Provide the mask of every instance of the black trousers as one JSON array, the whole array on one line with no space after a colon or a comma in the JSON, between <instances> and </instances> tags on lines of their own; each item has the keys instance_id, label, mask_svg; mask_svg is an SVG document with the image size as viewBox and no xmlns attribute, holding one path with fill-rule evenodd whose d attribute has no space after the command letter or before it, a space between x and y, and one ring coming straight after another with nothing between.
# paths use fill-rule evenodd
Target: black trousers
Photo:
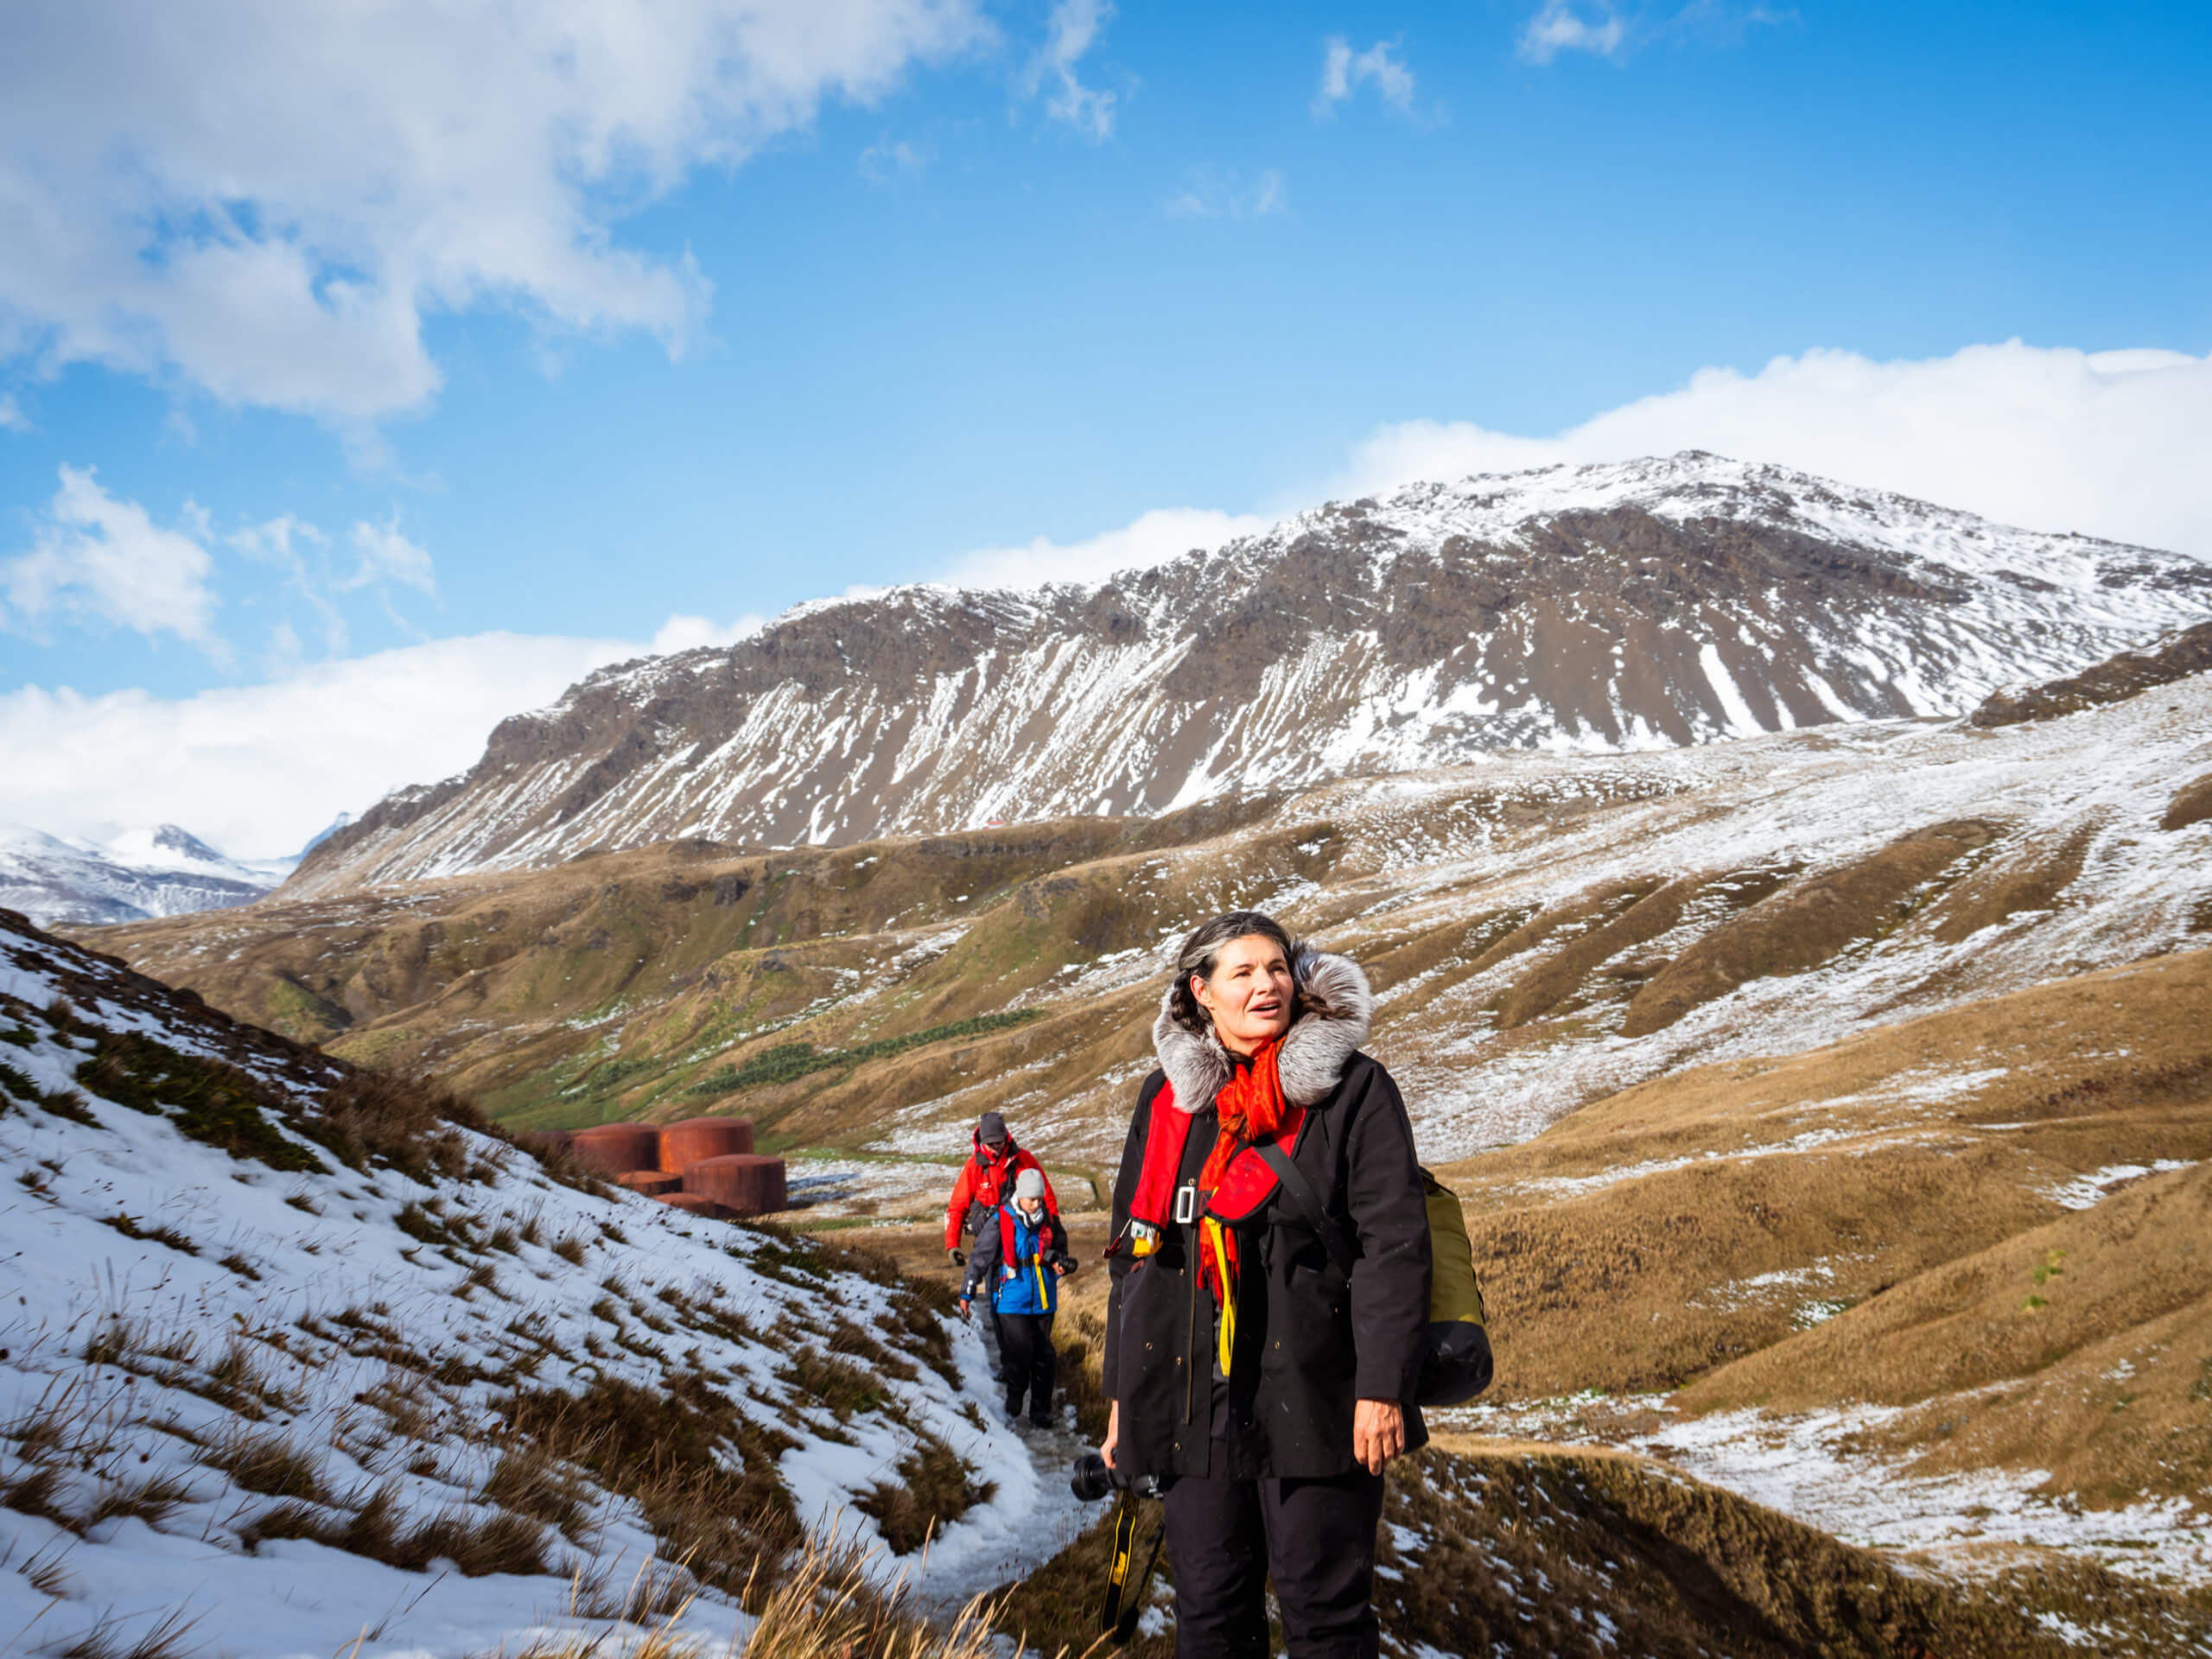
<instances>
[{"instance_id":1,"label":"black trousers","mask_svg":"<svg viewBox=\"0 0 2212 1659\"><path fill-rule=\"evenodd\" d=\"M1371 1604L1374 1559L1384 1490L1384 1478L1358 1470L1322 1479L1233 1480L1223 1476L1177 1478L1165 1497L1166 1549L1176 1589L1176 1659L1268 1659L1270 1641L1264 1592L1271 1577L1290 1659L1376 1659L1380 1630ZM1225 1468L1224 1449L1216 1442L1212 1468Z\"/></svg>"},{"instance_id":2,"label":"black trousers","mask_svg":"<svg viewBox=\"0 0 2212 1659\"><path fill-rule=\"evenodd\" d=\"M1033 1422L1041 1427L1049 1424L1058 1361L1052 1338L1054 1315L994 1313L1002 1362L1007 1413L1010 1419L1020 1416L1026 1394Z\"/></svg>"}]
</instances>

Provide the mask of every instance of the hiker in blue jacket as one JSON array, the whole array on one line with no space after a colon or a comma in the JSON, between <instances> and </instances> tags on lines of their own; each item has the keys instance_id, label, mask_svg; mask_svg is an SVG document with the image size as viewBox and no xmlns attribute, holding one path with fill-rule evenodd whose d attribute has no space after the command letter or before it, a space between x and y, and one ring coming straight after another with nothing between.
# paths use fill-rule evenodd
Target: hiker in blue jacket
<instances>
[{"instance_id":1,"label":"hiker in blue jacket","mask_svg":"<svg viewBox=\"0 0 2212 1659\"><path fill-rule=\"evenodd\" d=\"M1019 1421L1027 1393L1032 1425L1048 1428L1057 1362L1052 1336L1058 1279L1075 1270L1064 1225L1048 1206L1044 1177L1039 1170L1028 1167L1017 1175L1013 1196L977 1229L960 1301L964 1317L977 1290L987 1285L1001 1353L1008 1420Z\"/></svg>"}]
</instances>

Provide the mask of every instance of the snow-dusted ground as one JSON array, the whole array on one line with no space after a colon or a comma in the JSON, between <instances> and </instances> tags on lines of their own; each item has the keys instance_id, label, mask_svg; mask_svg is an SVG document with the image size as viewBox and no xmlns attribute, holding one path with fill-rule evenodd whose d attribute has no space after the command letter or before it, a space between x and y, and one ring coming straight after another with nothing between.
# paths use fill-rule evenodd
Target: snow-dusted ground
<instances>
[{"instance_id":1,"label":"snow-dusted ground","mask_svg":"<svg viewBox=\"0 0 2212 1659\"><path fill-rule=\"evenodd\" d=\"M472 1167L461 1179L345 1167L289 1125L276 1132L315 1167L283 1172L181 1134L174 1116L130 1109L87 1091L77 1077L99 1031L141 1033L185 1055L220 1052L223 1028L65 945L0 929L0 1083L12 1100L0 1122L0 1652L60 1653L99 1630L125 1649L168 1620L189 1624L188 1647L208 1654L455 1656L516 1648L537 1633L631 1629L612 1618L637 1581L689 1583L682 1567L653 1562L654 1538L633 1502L588 1486L579 1526L536 1529L545 1572L466 1577L444 1563L415 1573L304 1539L242 1538L290 1497L340 1522L382 1491L402 1533L437 1517L478 1523L499 1512L485 1491L500 1460L497 1402L519 1387L575 1391L602 1376L659 1389L671 1376L697 1370L747 1416L797 1438L774 1465L804 1522L869 1543L880 1535L852 1500L894 1472L923 1435L948 1446L997 1490L939 1533L925 1560L877 1558L884 1577L907 1569L933 1605L958 1601L1049 1556L1085 1519L1065 1487L1067 1447L1014 1433L995 1410L974 1332L948 1319L957 1388L923 1363L879 1376L884 1402L838 1417L798 1387L786 1362L845 1320L912 1358L890 1289L857 1274L796 1268L773 1239L627 1196L598 1198L549 1181L529 1159L486 1138L463 1135ZM320 1090L316 1059L229 1055L298 1107ZM727 1643L747 1627L728 1599L709 1590L689 1601L676 1630ZM225 1472L242 1449L284 1447L311 1475L273 1484ZM59 967L77 973L74 1026L48 1019Z\"/></svg>"},{"instance_id":2,"label":"snow-dusted ground","mask_svg":"<svg viewBox=\"0 0 2212 1659\"><path fill-rule=\"evenodd\" d=\"M2200 676L2118 704L2039 724L1980 732L1956 723L1866 725L1675 753L1577 761L1511 757L1494 765L1499 793L1575 792L1642 802L1518 836L1456 829L1439 845L1441 810L1471 788L1464 772L1350 783L1302 798L1296 809L1349 835L1360 865L1392 873L1385 897L1320 931L1323 943L1358 954L1361 935L1473 911L1557 906L1610 882L1790 864L1814 876L1866 857L1905 833L1955 820L1993 822L1999 838L1974 860L1978 869L2080 843L2082 868L2050 909L2026 911L1951 944L1909 925L1808 972L1755 979L1649 1036L1620 1035L1621 1006L1574 1033L1526 1047L1501 1043L1484 1007L1530 967L1525 955L1462 982L1421 1015L1431 1039L1417 1052L1384 1054L1405 1090L1427 1155L1440 1161L1529 1138L1583 1103L1684 1066L1801 1052L1891 1021L2207 941L2191 928L2196 906L2212 897L2212 822L2167 832L2158 824L2177 788L2212 766L2212 676ZM1673 931L1622 949L1620 959L1667 959L1691 945L1719 918L1688 913ZM1994 1072L1922 1079L1928 1098L1964 1103ZM1418 977L1389 987L1382 1007L1420 988Z\"/></svg>"},{"instance_id":3,"label":"snow-dusted ground","mask_svg":"<svg viewBox=\"0 0 2212 1659\"><path fill-rule=\"evenodd\" d=\"M2035 1491L2048 1477L2041 1471L1986 1469L1967 1473L1916 1475L1850 1446L1854 1436L1882 1427L1900 1414L1895 1408L1864 1406L1784 1416L1745 1410L1691 1416L1671 1413L1662 1396L1612 1401L1563 1402L1531 1408L1474 1407L1430 1414L1433 1425L1491 1437L1633 1449L1862 1547L1910 1553L1930 1567L1967 1576L2016 1566L2022 1548L2061 1550L2133 1576L2199 1586L2212 1584L2212 1516L2181 1499L2147 1501L2116 1509L2092 1509ZM1673 1418L1659 1428L1613 1433L1603 1427L1608 1419L1652 1414Z\"/></svg>"}]
</instances>

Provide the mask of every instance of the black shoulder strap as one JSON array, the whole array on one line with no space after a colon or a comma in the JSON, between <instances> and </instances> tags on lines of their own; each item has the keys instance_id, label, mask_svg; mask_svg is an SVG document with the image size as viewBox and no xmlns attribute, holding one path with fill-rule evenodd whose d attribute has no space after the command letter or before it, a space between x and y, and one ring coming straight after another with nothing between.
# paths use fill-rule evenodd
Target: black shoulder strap
<instances>
[{"instance_id":1,"label":"black shoulder strap","mask_svg":"<svg viewBox=\"0 0 2212 1659\"><path fill-rule=\"evenodd\" d=\"M1349 1278L1352 1271L1352 1259L1338 1227L1328 1217L1321 1199L1306 1177L1276 1140L1256 1144L1254 1148L1277 1176L1281 1185L1319 1236L1334 1265Z\"/></svg>"}]
</instances>

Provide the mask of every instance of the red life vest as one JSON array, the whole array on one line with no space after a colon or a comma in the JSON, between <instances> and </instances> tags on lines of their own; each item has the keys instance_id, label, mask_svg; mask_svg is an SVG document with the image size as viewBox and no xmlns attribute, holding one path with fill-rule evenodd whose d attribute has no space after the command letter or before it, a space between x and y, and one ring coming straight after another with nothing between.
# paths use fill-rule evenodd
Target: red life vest
<instances>
[{"instance_id":1,"label":"red life vest","mask_svg":"<svg viewBox=\"0 0 2212 1659\"><path fill-rule=\"evenodd\" d=\"M1172 1083L1166 1083L1154 1099L1138 1183L1130 1206L1130 1220L1160 1230L1174 1220L1174 1198L1193 1116L1176 1109ZM1243 1222L1256 1213L1279 1185L1275 1173L1252 1147L1239 1151L1212 1194L1199 1194L1200 1212L1230 1226ZM1274 1141L1288 1152L1294 1151L1306 1114L1303 1106L1287 1105ZM1189 1223L1198 1218L1195 1214L1179 1219Z\"/></svg>"},{"instance_id":2,"label":"red life vest","mask_svg":"<svg viewBox=\"0 0 2212 1659\"><path fill-rule=\"evenodd\" d=\"M1015 1202L1009 1200L997 1211L1001 1243L999 1280L991 1290L992 1306L1002 1312L1032 1311L1048 1314L1055 1312L1058 1274L1046 1262L1051 1247L1054 1218L1049 1210L1041 1207L1036 1223L1017 1217ZM1034 1298L1034 1309L1001 1307L1001 1293L1017 1282L1024 1285L1023 1299ZM1019 1229L1029 1228L1034 1249L1026 1256L1018 1249Z\"/></svg>"}]
</instances>

